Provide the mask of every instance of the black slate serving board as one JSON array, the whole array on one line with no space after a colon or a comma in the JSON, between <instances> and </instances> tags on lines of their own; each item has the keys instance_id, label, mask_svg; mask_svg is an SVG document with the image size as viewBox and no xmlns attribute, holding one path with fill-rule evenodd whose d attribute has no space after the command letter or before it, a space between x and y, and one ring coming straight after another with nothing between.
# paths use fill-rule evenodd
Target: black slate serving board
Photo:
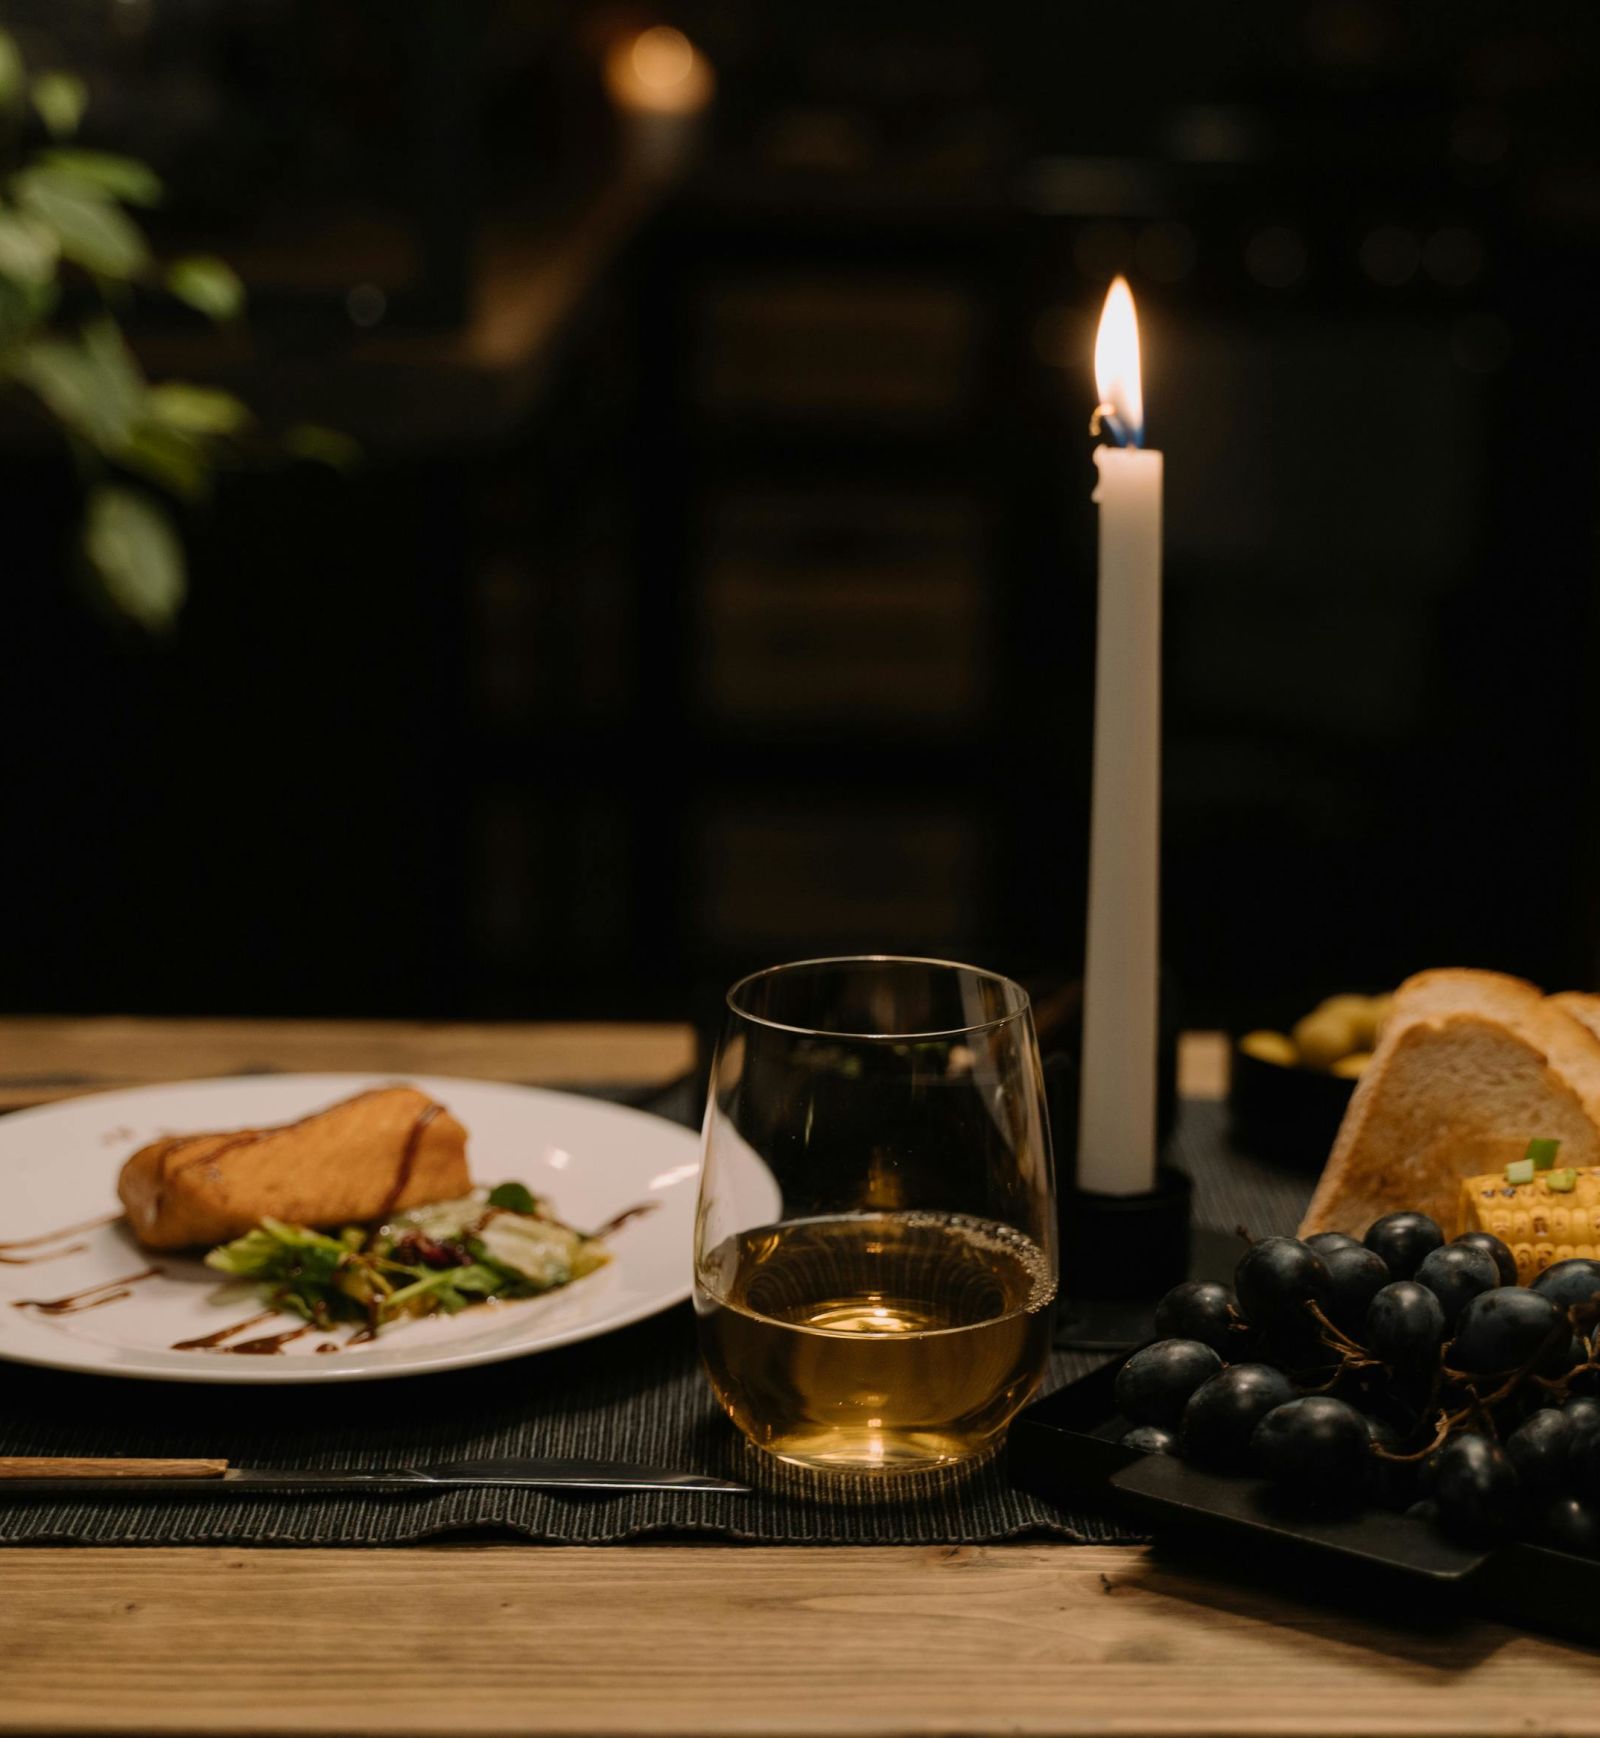
<instances>
[{"instance_id":1,"label":"black slate serving board","mask_svg":"<svg viewBox=\"0 0 1600 1738\"><path fill-rule=\"evenodd\" d=\"M1177 1539L1226 1572L1230 1565L1281 1576L1296 1589L1407 1600L1422 1611L1439 1615L1477 1612L1571 1639L1600 1646L1600 1562L1526 1543L1481 1550L1443 1538L1426 1522L1377 1508L1328 1517L1297 1513L1276 1502L1263 1480L1210 1473L1169 1456L1145 1456L1120 1444L1129 1422L1117 1415L1112 1391L1120 1361L1109 1363L1030 1406L1011 1428L1008 1472L1015 1486L1035 1497L1076 1508L1104 1503L1111 1515L1163 1539Z\"/></svg>"}]
</instances>

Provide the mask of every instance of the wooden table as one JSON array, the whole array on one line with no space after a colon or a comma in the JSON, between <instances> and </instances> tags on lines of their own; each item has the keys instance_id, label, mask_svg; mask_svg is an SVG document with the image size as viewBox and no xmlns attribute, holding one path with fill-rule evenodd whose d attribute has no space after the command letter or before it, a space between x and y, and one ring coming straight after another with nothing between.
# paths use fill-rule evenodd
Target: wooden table
<instances>
[{"instance_id":1,"label":"wooden table","mask_svg":"<svg viewBox=\"0 0 1600 1738\"><path fill-rule=\"evenodd\" d=\"M1039 1545L927 1549L648 1544L626 1547L449 1546L399 1550L23 1549L0 1552L0 1732L392 1734L991 1734L1400 1735L1600 1734L1600 1662L1592 1653L1484 1622L1421 1630L1288 1596L1277 1584L1220 1577L1140 1548ZM693 1042L683 1028L359 1026L254 1022L0 1021L0 1091L11 1106L94 1085L276 1066L452 1072L544 1081L672 1079L690 1060ZM1185 1045L1185 1086L1219 1092L1226 1057L1214 1038Z\"/></svg>"}]
</instances>

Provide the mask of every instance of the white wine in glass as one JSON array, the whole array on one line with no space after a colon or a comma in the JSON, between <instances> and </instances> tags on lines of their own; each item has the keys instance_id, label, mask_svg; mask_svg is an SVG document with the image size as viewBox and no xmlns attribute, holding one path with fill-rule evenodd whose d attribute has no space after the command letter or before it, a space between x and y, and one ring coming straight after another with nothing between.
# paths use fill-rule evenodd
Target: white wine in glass
<instances>
[{"instance_id":1,"label":"white wine in glass","mask_svg":"<svg viewBox=\"0 0 1600 1738\"><path fill-rule=\"evenodd\" d=\"M987 1452L1038 1383L1047 1356L1056 1276L1051 1165L1036 1042L1026 995L1009 979L945 962L878 957L807 962L762 973L735 986L713 1074L696 1244L696 1304L703 1357L714 1391L731 1418L755 1445L808 1467L880 1472L953 1464Z\"/></svg>"}]
</instances>

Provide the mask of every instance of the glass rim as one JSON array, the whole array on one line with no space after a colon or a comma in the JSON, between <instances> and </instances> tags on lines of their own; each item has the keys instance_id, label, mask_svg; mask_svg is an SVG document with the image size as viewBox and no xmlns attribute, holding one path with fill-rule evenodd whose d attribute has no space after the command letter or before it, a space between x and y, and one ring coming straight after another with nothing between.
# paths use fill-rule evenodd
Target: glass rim
<instances>
[{"instance_id":1,"label":"glass rim","mask_svg":"<svg viewBox=\"0 0 1600 1738\"><path fill-rule=\"evenodd\" d=\"M730 985L723 998L728 1009L737 1019L772 1030L796 1035L861 1042L912 1042L959 1038L993 1031L1032 1014L1031 998L1020 983L998 971L964 962L928 956L877 953L834 955L788 961L747 974ZM737 997L746 987L781 974L816 967L866 965L870 964L935 967L984 979L1002 987L1017 1005L994 1018L946 1028L916 1031L858 1032L808 1025L796 1025L757 1014L738 1004Z\"/></svg>"}]
</instances>

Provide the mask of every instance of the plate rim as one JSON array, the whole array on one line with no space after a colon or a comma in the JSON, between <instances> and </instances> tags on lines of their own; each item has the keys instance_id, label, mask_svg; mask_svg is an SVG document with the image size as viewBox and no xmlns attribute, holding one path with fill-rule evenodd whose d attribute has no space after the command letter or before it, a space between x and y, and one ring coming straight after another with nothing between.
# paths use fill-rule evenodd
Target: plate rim
<instances>
[{"instance_id":1,"label":"plate rim","mask_svg":"<svg viewBox=\"0 0 1600 1738\"><path fill-rule=\"evenodd\" d=\"M160 1369L117 1366L0 1345L0 1362L116 1380L212 1386L299 1386L401 1379L435 1375L528 1357L606 1336L678 1306L692 1295L692 1250L686 1250L682 1284L600 1319L553 1332L533 1345L513 1343L452 1352L397 1365L342 1363L336 1360L240 1360L226 1371L198 1358L193 1369ZM409 1084L431 1092L465 1087L518 1099L555 1099L607 1120L644 1123L656 1134L690 1143L697 1173L703 1164L702 1139L692 1128L638 1107L557 1088L498 1079L402 1070L274 1070L242 1075L216 1075L106 1087L23 1108L0 1118L0 1145L8 1128L50 1117L70 1108L113 1100L137 1100L181 1089L201 1087L234 1088L280 1084L325 1083L342 1096L380 1084Z\"/></svg>"}]
</instances>

